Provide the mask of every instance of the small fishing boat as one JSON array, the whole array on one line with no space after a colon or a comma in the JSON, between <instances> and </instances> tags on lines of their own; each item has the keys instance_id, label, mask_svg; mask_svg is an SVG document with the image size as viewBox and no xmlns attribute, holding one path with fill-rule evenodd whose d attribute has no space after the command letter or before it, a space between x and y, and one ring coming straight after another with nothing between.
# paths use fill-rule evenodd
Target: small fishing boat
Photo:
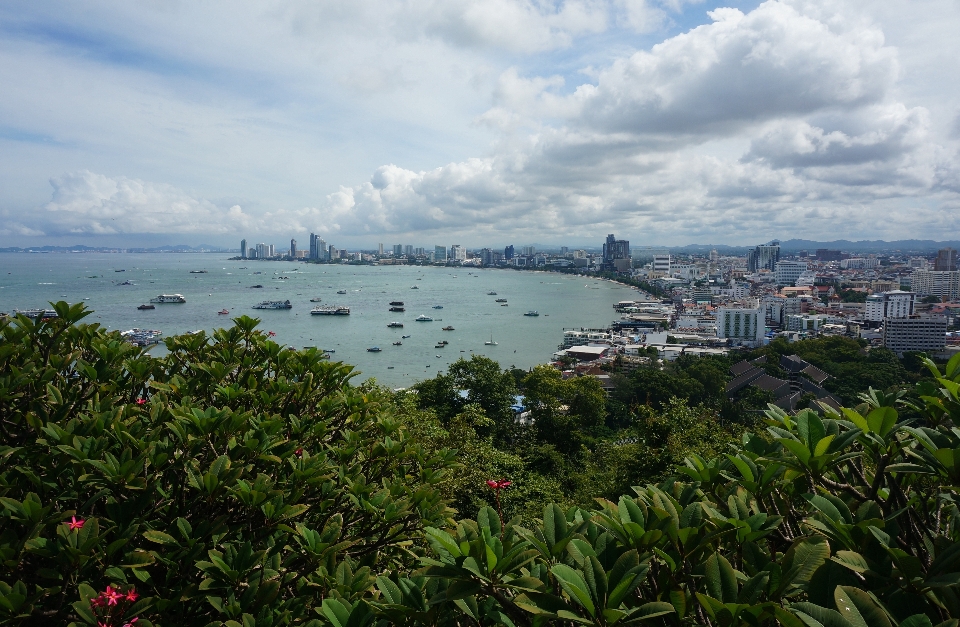
<instances>
[{"instance_id":1,"label":"small fishing boat","mask_svg":"<svg viewBox=\"0 0 960 627\"><path fill-rule=\"evenodd\" d=\"M535 310L531 310L523 314L525 316L531 317L535 317L539 316L539 312Z\"/></svg>"},{"instance_id":2,"label":"small fishing boat","mask_svg":"<svg viewBox=\"0 0 960 627\"><path fill-rule=\"evenodd\" d=\"M449 326L442 327L442 330L445 331L453 331L455 330L454 327L450 326Z\"/></svg>"},{"instance_id":3,"label":"small fishing boat","mask_svg":"<svg viewBox=\"0 0 960 627\"><path fill-rule=\"evenodd\" d=\"M411 335L402 335L401 337L402 339L406 339L411 337Z\"/></svg>"},{"instance_id":4,"label":"small fishing boat","mask_svg":"<svg viewBox=\"0 0 960 627\"><path fill-rule=\"evenodd\" d=\"M389 304L392 306L401 306L401 308L404 304L404 302L402 301L391 301Z\"/></svg>"},{"instance_id":5,"label":"small fishing boat","mask_svg":"<svg viewBox=\"0 0 960 627\"><path fill-rule=\"evenodd\" d=\"M389 308L389 311L394 312L404 312L406 308L398 306L394 306Z\"/></svg>"},{"instance_id":6,"label":"small fishing boat","mask_svg":"<svg viewBox=\"0 0 960 627\"><path fill-rule=\"evenodd\" d=\"M397 342L393 342L392 345L397 346L401 346L402 344L402 342L400 341L395 341Z\"/></svg>"},{"instance_id":7,"label":"small fishing boat","mask_svg":"<svg viewBox=\"0 0 960 627\"><path fill-rule=\"evenodd\" d=\"M387 326L390 328L403 328L403 323L394 321L395 322L390 322Z\"/></svg>"},{"instance_id":8,"label":"small fishing boat","mask_svg":"<svg viewBox=\"0 0 960 627\"><path fill-rule=\"evenodd\" d=\"M310 302L314 302L318 303L323 301L322 300L320 297L315 297L310 299Z\"/></svg>"},{"instance_id":9,"label":"small fishing boat","mask_svg":"<svg viewBox=\"0 0 960 627\"><path fill-rule=\"evenodd\" d=\"M443 309L443 306L441 305L436 305L431 308L435 309Z\"/></svg>"},{"instance_id":10,"label":"small fishing boat","mask_svg":"<svg viewBox=\"0 0 960 627\"><path fill-rule=\"evenodd\" d=\"M225 309L223 309L218 312L218 315L227 315L230 313L229 310Z\"/></svg>"},{"instance_id":11,"label":"small fishing boat","mask_svg":"<svg viewBox=\"0 0 960 627\"><path fill-rule=\"evenodd\" d=\"M155 305L151 304L142 304L136 308L139 310L151 310L155 309Z\"/></svg>"},{"instance_id":12,"label":"small fishing boat","mask_svg":"<svg viewBox=\"0 0 960 627\"><path fill-rule=\"evenodd\" d=\"M343 295L343 294L347 294L347 291L345 290L338 290L337 293Z\"/></svg>"},{"instance_id":13,"label":"small fishing boat","mask_svg":"<svg viewBox=\"0 0 960 627\"><path fill-rule=\"evenodd\" d=\"M493 291L491 291L486 294L488 295L497 295L497 292Z\"/></svg>"}]
</instances>

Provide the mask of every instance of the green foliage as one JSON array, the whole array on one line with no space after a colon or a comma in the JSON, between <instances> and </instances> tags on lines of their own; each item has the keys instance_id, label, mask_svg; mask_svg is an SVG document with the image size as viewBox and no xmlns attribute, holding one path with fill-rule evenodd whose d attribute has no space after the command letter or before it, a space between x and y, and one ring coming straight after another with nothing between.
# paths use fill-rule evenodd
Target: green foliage
<instances>
[{"instance_id":1,"label":"green foliage","mask_svg":"<svg viewBox=\"0 0 960 627\"><path fill-rule=\"evenodd\" d=\"M376 391L350 386L351 367L326 361L316 350L288 351L256 331L257 320L240 316L232 328L169 338L167 356L159 360L94 325L78 324L87 313L80 305L55 304L59 318L34 322L22 317L0 323L0 624L94 624L91 599L108 585L137 591L140 597L124 614L179 625L273 625L318 623L323 598L351 603L379 573L395 569L409 559L409 544L424 524L443 525L450 515L436 487L453 458L450 452L425 450L409 438Z\"/></svg>"}]
</instances>

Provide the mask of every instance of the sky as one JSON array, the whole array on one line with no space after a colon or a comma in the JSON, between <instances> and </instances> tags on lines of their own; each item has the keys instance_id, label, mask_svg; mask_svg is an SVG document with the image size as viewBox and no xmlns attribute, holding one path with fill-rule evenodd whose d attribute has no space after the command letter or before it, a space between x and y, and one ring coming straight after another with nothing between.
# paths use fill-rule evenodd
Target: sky
<instances>
[{"instance_id":1,"label":"sky","mask_svg":"<svg viewBox=\"0 0 960 627\"><path fill-rule=\"evenodd\" d=\"M238 247L240 239L284 245L293 237L306 247L311 231L339 247L540 244L596 245L610 232L637 245L754 244L771 239L960 239L960 4L954 0L791 0L759 2L692 0L383 0L251 2L157 0L76 2L12 0L0 4L0 246L207 244Z\"/></svg>"}]
</instances>

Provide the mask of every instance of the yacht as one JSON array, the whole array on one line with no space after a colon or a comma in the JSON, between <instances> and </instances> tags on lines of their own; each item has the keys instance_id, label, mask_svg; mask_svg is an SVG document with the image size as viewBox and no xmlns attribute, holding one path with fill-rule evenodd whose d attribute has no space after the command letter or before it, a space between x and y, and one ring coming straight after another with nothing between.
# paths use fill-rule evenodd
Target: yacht
<instances>
[{"instance_id":1,"label":"yacht","mask_svg":"<svg viewBox=\"0 0 960 627\"><path fill-rule=\"evenodd\" d=\"M289 300L284 301L263 301L252 307L255 309L291 309L292 305Z\"/></svg>"},{"instance_id":2,"label":"yacht","mask_svg":"<svg viewBox=\"0 0 960 627\"><path fill-rule=\"evenodd\" d=\"M343 294L347 294L347 291L345 290L338 290L337 293L343 295Z\"/></svg>"},{"instance_id":3,"label":"yacht","mask_svg":"<svg viewBox=\"0 0 960 627\"><path fill-rule=\"evenodd\" d=\"M150 299L151 303L165 304L170 303L185 303L186 299L180 294L175 294L169 295L165 294L161 294L154 298Z\"/></svg>"},{"instance_id":4,"label":"yacht","mask_svg":"<svg viewBox=\"0 0 960 627\"><path fill-rule=\"evenodd\" d=\"M322 306L318 306L311 310L311 315L350 315L350 308L345 306L331 305L326 305Z\"/></svg>"},{"instance_id":5,"label":"yacht","mask_svg":"<svg viewBox=\"0 0 960 627\"><path fill-rule=\"evenodd\" d=\"M365 349L369 352L381 352L382 350L380 347L376 346Z\"/></svg>"},{"instance_id":6,"label":"yacht","mask_svg":"<svg viewBox=\"0 0 960 627\"><path fill-rule=\"evenodd\" d=\"M151 310L155 309L155 305L151 304L142 304L136 308L139 310Z\"/></svg>"},{"instance_id":7,"label":"yacht","mask_svg":"<svg viewBox=\"0 0 960 627\"><path fill-rule=\"evenodd\" d=\"M537 310L532 310L523 314L524 316L535 317L539 316L539 314Z\"/></svg>"},{"instance_id":8,"label":"yacht","mask_svg":"<svg viewBox=\"0 0 960 627\"><path fill-rule=\"evenodd\" d=\"M389 311L394 312L404 312L406 308L398 306L394 306L389 308Z\"/></svg>"},{"instance_id":9,"label":"yacht","mask_svg":"<svg viewBox=\"0 0 960 627\"><path fill-rule=\"evenodd\" d=\"M387 325L390 328L403 328L403 323L395 321L391 322Z\"/></svg>"},{"instance_id":10,"label":"yacht","mask_svg":"<svg viewBox=\"0 0 960 627\"><path fill-rule=\"evenodd\" d=\"M411 289L419 289L419 287L415 285L410 288Z\"/></svg>"},{"instance_id":11,"label":"yacht","mask_svg":"<svg viewBox=\"0 0 960 627\"><path fill-rule=\"evenodd\" d=\"M425 315L419 315L415 320L415 321L420 322L426 322L433 321L433 318Z\"/></svg>"}]
</instances>

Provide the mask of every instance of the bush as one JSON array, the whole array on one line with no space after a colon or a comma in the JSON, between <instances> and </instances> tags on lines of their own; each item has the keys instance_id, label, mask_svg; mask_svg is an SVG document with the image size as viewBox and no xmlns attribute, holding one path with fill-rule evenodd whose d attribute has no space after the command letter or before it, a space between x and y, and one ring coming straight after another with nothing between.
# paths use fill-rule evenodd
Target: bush
<instances>
[{"instance_id":1,"label":"bush","mask_svg":"<svg viewBox=\"0 0 960 627\"><path fill-rule=\"evenodd\" d=\"M108 606L111 626L139 617L138 627L158 618L171 625L245 625L318 624L322 598L350 598L380 574L405 565L423 524L444 525L450 514L436 488L453 457L446 452L428 455L404 433L377 391L349 385L353 370L315 350L287 351L256 329L258 320L240 316L232 328L168 338L169 355L159 360L95 325L77 324L88 312L78 305L55 304L59 318L34 322L22 317L0 321L0 505L0 622L19 624L92 624L105 613L96 591L119 591L137 600Z\"/></svg>"}]
</instances>

